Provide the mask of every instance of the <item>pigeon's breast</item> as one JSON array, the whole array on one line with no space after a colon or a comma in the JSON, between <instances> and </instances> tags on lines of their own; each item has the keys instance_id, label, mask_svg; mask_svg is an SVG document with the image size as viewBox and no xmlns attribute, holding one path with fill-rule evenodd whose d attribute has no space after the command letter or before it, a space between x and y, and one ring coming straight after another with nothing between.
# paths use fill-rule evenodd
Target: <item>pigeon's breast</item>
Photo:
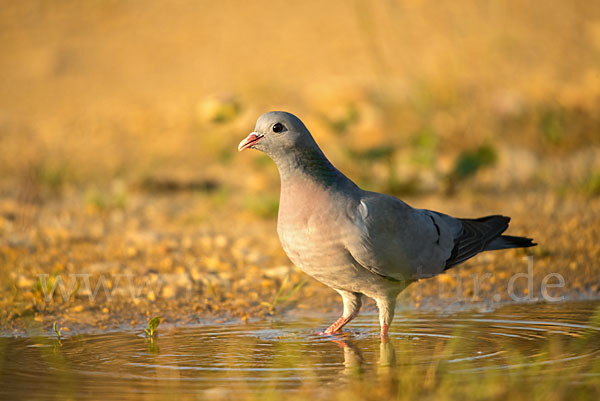
<instances>
[{"instance_id":1,"label":"pigeon's breast","mask_svg":"<svg viewBox=\"0 0 600 401\"><path fill-rule=\"evenodd\" d=\"M345 214L334 207L336 194L326 190L316 183L308 181L289 184L282 188L278 222L278 233L283 247L290 259L300 267L325 264L338 260L343 249L340 233L340 219L345 218Z\"/></svg>"},{"instance_id":2,"label":"pigeon's breast","mask_svg":"<svg viewBox=\"0 0 600 401\"><path fill-rule=\"evenodd\" d=\"M360 284L369 281L371 274L363 268L358 266L344 245L345 232L348 216L346 210L328 206L343 204L339 199L331 198L338 195L307 186L308 191L300 193L292 191L282 194L280 205L278 224L278 233L283 248L292 262L306 273L318 280L331 287L353 291L361 291Z\"/></svg>"},{"instance_id":3,"label":"pigeon's breast","mask_svg":"<svg viewBox=\"0 0 600 401\"><path fill-rule=\"evenodd\" d=\"M338 224L335 223L335 217L316 212L304 219L290 219L280 220L278 224L278 231L281 243L288 256L296 265L309 273L313 269L327 267L345 262L345 249L341 240L342 236Z\"/></svg>"}]
</instances>

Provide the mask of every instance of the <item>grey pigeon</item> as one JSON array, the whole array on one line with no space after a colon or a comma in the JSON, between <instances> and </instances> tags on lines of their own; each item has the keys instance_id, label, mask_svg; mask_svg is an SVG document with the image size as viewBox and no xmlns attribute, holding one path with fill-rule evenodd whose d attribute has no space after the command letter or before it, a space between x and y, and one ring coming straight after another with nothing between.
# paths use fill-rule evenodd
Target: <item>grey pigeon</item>
<instances>
[{"instance_id":1,"label":"grey pigeon","mask_svg":"<svg viewBox=\"0 0 600 401\"><path fill-rule=\"evenodd\" d=\"M375 300L379 311L381 335L384 339L393 318L397 295L413 281L439 274L483 251L534 246L532 239L501 234L507 229L510 217L496 215L473 219L456 218L434 211L414 208L393 196L362 190L329 162L301 120L288 112L268 112L259 117L254 131L238 145L238 151L250 148L264 152L277 164L281 180L281 190L277 231L284 250L292 262L307 274L337 291L343 299L343 315L323 333L335 334L358 314L363 294Z\"/></svg>"}]
</instances>

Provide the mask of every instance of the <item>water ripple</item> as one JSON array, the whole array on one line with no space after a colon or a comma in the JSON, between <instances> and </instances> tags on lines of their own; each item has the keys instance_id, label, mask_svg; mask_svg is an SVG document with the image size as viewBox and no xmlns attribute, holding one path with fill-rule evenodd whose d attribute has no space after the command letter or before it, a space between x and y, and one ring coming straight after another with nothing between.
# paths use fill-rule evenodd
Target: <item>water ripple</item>
<instances>
[{"instance_id":1,"label":"water ripple","mask_svg":"<svg viewBox=\"0 0 600 401\"><path fill-rule=\"evenodd\" d=\"M381 343L377 315L362 314L341 335L323 336L314 334L335 318L310 317L301 319L192 327L161 327L157 338L151 340L135 332L115 332L90 335L73 335L62 340L62 347L53 339L45 337L19 338L0 337L0 354L3 358L0 395L9 398L26 390L35 399L72 398L73 393L109 399L118 394L195 394L220 388L241 393L256 393L267 387L281 392L296 391L308 385L334 385L359 373L363 377L380 374L382 367L402 373L412 368L419 378L430 374L432 368L448 366L451 375L496 373L519 371L525 376L536 376L526 370L536 367L562 372L580 371L583 365L596 363L600 356L600 328L588 323L599 303L584 303L528 307L518 305L485 314L462 312L455 315L411 312L400 313L392 328L388 342ZM581 371L574 381L597 376L595 371Z\"/></svg>"}]
</instances>

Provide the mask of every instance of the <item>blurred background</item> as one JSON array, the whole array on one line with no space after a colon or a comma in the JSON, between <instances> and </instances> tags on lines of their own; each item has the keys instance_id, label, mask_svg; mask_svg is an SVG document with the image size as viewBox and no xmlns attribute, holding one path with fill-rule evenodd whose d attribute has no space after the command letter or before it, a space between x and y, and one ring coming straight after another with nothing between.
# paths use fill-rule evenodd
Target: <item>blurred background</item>
<instances>
[{"instance_id":1,"label":"blurred background","mask_svg":"<svg viewBox=\"0 0 600 401\"><path fill-rule=\"evenodd\" d=\"M120 180L129 185L169 186L252 187L242 194L257 193L277 199L278 181L275 168L258 153L237 156L236 143L252 130L257 116L274 108L299 114L336 166L367 187L399 194L455 190L462 180L477 175L476 181L490 188L538 185L560 191L573 190L590 194L600 193L600 4L588 1L538 3L522 0L490 2L386 1L382 2L344 1L291 3L282 1L235 2L155 1L60 1L6 1L0 14L0 33L2 37L0 99L0 169L4 191L12 192L27 182L59 193L65 186L88 188Z\"/></svg>"},{"instance_id":2,"label":"blurred background","mask_svg":"<svg viewBox=\"0 0 600 401\"><path fill-rule=\"evenodd\" d=\"M0 14L0 241L5 289L23 304L17 315L45 311L36 274L86 271L101 274L132 269L143 274L173 272L189 278L147 298L177 299L180 286L221 301L241 302L231 294L241 290L256 311L265 295L250 296L249 285L272 297L291 268L278 244L275 227L280 181L274 163L258 152L237 153L237 144L251 131L258 116L269 110L287 110L302 118L334 165L365 188L399 195L413 204L467 217L499 212L513 215L512 233L533 235L542 245L536 251L548 270L576 271L592 282L568 285L586 296L599 293L593 262L598 259L598 198L600 186L600 2L581 0L544 2L524 0L442 2L433 0L379 1L225 1L32 0L3 2ZM517 254L507 253L504 266L486 256L473 269L524 268ZM255 274L246 281L232 279L241 274ZM208 280L205 272L219 272L218 278Z\"/></svg>"}]
</instances>

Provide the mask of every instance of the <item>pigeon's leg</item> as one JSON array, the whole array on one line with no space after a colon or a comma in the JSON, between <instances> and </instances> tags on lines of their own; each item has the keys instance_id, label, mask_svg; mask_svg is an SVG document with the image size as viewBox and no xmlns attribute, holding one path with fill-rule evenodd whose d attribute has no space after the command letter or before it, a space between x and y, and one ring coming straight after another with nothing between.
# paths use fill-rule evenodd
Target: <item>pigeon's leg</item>
<instances>
[{"instance_id":1,"label":"pigeon's leg","mask_svg":"<svg viewBox=\"0 0 600 401\"><path fill-rule=\"evenodd\" d=\"M377 306L379 310L379 315L380 325L381 329L380 334L383 340L387 339L388 330L392 322L394 316L396 299L397 294L393 294L395 295L376 299Z\"/></svg>"},{"instance_id":2,"label":"pigeon's leg","mask_svg":"<svg viewBox=\"0 0 600 401\"><path fill-rule=\"evenodd\" d=\"M358 313L362 304L362 294L356 293L340 290L335 290L342 296L343 304L343 312L342 316L321 334L325 334L330 335L339 331L343 328L342 327L352 320Z\"/></svg>"}]
</instances>

